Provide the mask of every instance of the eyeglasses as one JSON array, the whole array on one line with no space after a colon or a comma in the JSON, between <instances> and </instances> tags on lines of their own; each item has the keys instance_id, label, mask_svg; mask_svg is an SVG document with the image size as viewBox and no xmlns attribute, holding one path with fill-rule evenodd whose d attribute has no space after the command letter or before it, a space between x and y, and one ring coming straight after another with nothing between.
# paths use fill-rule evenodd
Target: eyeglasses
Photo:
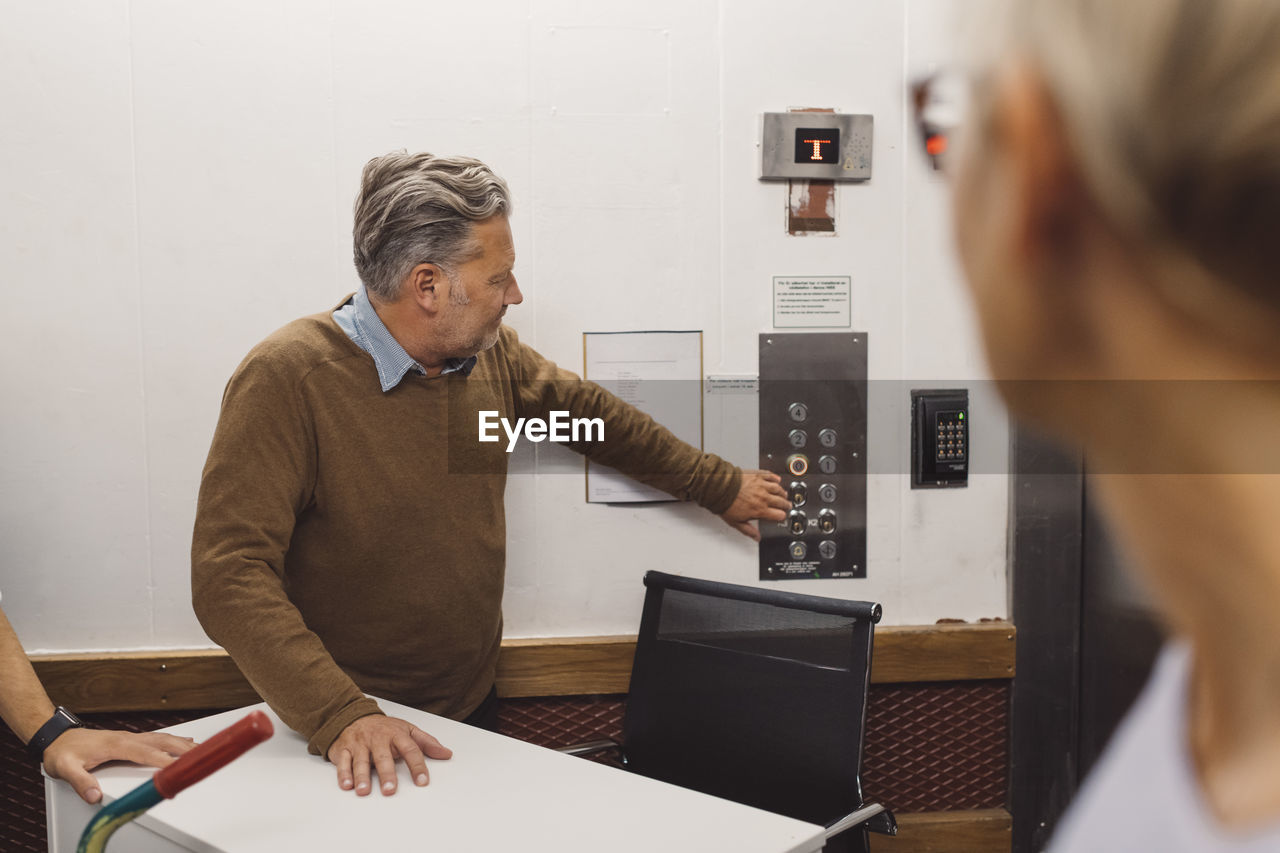
<instances>
[{"instance_id":1,"label":"eyeglasses","mask_svg":"<svg viewBox=\"0 0 1280 853\"><path fill-rule=\"evenodd\" d=\"M967 80L960 74L948 72L932 75L911 85L911 94L916 122L925 154L935 170L945 170L954 152L956 137L969 106L969 86Z\"/></svg>"}]
</instances>

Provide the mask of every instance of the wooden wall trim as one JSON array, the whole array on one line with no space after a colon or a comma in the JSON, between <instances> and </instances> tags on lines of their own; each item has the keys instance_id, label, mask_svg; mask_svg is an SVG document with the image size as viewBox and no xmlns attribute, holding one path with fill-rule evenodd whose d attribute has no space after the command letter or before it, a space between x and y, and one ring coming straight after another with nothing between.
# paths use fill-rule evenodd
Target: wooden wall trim
<instances>
[{"instance_id":1,"label":"wooden wall trim","mask_svg":"<svg viewBox=\"0 0 1280 853\"><path fill-rule=\"evenodd\" d=\"M256 703L261 699L226 653L220 649L208 650L143 652L80 655L64 654L31 657L33 666L53 701L80 713L233 708Z\"/></svg>"},{"instance_id":2,"label":"wooden wall trim","mask_svg":"<svg viewBox=\"0 0 1280 853\"><path fill-rule=\"evenodd\" d=\"M931 626L890 626L876 629L872 674L873 683L895 683L964 680L1011 679L1015 676L1016 630L1011 623L995 623L935 625Z\"/></svg>"},{"instance_id":3,"label":"wooden wall trim","mask_svg":"<svg viewBox=\"0 0 1280 853\"><path fill-rule=\"evenodd\" d=\"M498 662L497 683L500 697L515 697L627 693L636 644L634 636L505 640Z\"/></svg>"},{"instance_id":4,"label":"wooden wall trim","mask_svg":"<svg viewBox=\"0 0 1280 853\"><path fill-rule=\"evenodd\" d=\"M872 853L1010 853L1012 837L1012 818L1005 809L932 812L896 815L900 833L893 837L870 833Z\"/></svg>"},{"instance_id":5,"label":"wooden wall trim","mask_svg":"<svg viewBox=\"0 0 1280 853\"><path fill-rule=\"evenodd\" d=\"M83 713L169 709L176 710L236 707L257 702L259 698L224 651L218 649L89 654L65 654L32 656L33 665L54 701ZM974 625L888 626L876 630L872 681L878 683L919 682L1013 678L1016 632L1007 622ZM635 646L634 637L605 637L514 639L503 643L497 674L499 694L508 697L626 693Z\"/></svg>"}]
</instances>

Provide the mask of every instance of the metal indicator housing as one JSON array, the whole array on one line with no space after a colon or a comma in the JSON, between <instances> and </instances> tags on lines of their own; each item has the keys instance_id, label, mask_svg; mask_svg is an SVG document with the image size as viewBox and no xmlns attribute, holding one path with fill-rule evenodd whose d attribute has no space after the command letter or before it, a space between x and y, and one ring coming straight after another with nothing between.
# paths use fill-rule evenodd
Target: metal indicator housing
<instances>
[{"instance_id":1,"label":"metal indicator housing","mask_svg":"<svg viewBox=\"0 0 1280 853\"><path fill-rule=\"evenodd\" d=\"M793 509L782 523L760 522L759 576L763 580L866 577L867 334L861 333L774 333L760 335L759 414L760 467L784 476ZM797 452L791 435L800 422L808 435L810 450ZM815 444L821 445L817 460L807 455Z\"/></svg>"},{"instance_id":2,"label":"metal indicator housing","mask_svg":"<svg viewBox=\"0 0 1280 853\"><path fill-rule=\"evenodd\" d=\"M796 112L796 113L763 113L761 152L761 180L814 179L844 181L866 181L871 179L872 160L873 116L864 114Z\"/></svg>"}]
</instances>

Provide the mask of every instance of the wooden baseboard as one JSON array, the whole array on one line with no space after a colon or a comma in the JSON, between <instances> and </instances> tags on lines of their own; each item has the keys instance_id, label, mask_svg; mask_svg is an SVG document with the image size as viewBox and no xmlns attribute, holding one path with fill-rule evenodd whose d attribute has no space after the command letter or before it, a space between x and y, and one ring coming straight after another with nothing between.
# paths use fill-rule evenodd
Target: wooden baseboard
<instances>
[{"instance_id":1,"label":"wooden baseboard","mask_svg":"<svg viewBox=\"0 0 1280 853\"><path fill-rule=\"evenodd\" d=\"M897 815L899 834L892 837L870 833L872 853L1010 853L1012 818L1005 809L988 809L983 810L933 812Z\"/></svg>"},{"instance_id":2,"label":"wooden baseboard","mask_svg":"<svg viewBox=\"0 0 1280 853\"><path fill-rule=\"evenodd\" d=\"M37 672L54 701L84 713L167 709L176 710L236 707L260 700L226 653L218 649L104 654L62 654L31 657ZM1016 632L1008 623L887 627L876 629L872 682L899 683L1013 678ZM627 692L635 646L634 637L590 637L504 640L497 675L499 693L506 698Z\"/></svg>"}]
</instances>

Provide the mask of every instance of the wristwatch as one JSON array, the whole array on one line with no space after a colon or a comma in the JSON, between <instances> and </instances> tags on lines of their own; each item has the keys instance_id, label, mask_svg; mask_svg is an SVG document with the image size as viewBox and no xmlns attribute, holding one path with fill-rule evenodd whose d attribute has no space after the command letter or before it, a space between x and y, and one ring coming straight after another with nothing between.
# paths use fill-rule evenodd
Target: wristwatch
<instances>
[{"instance_id":1,"label":"wristwatch","mask_svg":"<svg viewBox=\"0 0 1280 853\"><path fill-rule=\"evenodd\" d=\"M71 712L62 706L58 706L52 717L37 730L26 745L26 749L31 756L38 761L42 761L45 749L57 738L69 729L74 728L84 727L84 723Z\"/></svg>"}]
</instances>

